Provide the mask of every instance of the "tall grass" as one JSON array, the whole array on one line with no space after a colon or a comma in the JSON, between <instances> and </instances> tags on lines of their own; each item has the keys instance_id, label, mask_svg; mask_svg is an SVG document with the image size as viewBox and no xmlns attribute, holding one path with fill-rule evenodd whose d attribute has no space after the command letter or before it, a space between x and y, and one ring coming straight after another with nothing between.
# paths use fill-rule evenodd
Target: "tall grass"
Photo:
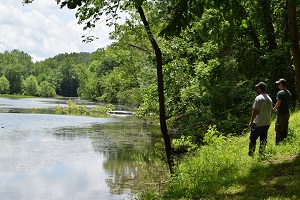
<instances>
[{"instance_id":1,"label":"tall grass","mask_svg":"<svg viewBox=\"0 0 300 200\"><path fill-rule=\"evenodd\" d=\"M300 112L296 112L291 115L289 133L288 137L281 145L275 145L275 140L274 121L271 125L269 131L267 147L264 155L258 155L258 144L254 157L248 157L249 132L245 132L242 136L236 137L227 137L221 136L215 128L211 127L208 131L205 137L206 144L194 152L187 155L176 162L175 173L167 185L166 189L163 193L159 194L149 191L144 192L140 195L140 199L280 199L284 198L289 199L296 199L300 198L300 189L298 189L300 182L295 180L298 176L287 176L280 182L280 177L284 176L284 169L299 170L300 157L296 155L300 153ZM276 178L272 177L276 175Z\"/></svg>"}]
</instances>

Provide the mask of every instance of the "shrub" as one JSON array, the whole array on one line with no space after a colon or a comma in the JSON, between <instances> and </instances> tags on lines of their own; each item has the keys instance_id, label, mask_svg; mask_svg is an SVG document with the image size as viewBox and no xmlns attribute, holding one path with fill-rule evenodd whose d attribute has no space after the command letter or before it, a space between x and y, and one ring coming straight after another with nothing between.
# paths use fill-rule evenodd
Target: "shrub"
<instances>
[{"instance_id":1,"label":"shrub","mask_svg":"<svg viewBox=\"0 0 300 200\"><path fill-rule=\"evenodd\" d=\"M3 75L0 79L0 94L4 94L9 93L10 84L6 77Z\"/></svg>"},{"instance_id":2,"label":"shrub","mask_svg":"<svg viewBox=\"0 0 300 200\"><path fill-rule=\"evenodd\" d=\"M179 139L173 139L172 142L172 146L175 150L176 151L188 151L188 152L192 150L195 150L198 146L193 142L194 138L191 136L186 136L182 135Z\"/></svg>"},{"instance_id":3,"label":"shrub","mask_svg":"<svg viewBox=\"0 0 300 200\"><path fill-rule=\"evenodd\" d=\"M39 92L39 87L38 82L36 77L32 75L30 75L30 76L26 78L26 79L22 81L23 93L26 95L36 96Z\"/></svg>"},{"instance_id":4,"label":"shrub","mask_svg":"<svg viewBox=\"0 0 300 200\"><path fill-rule=\"evenodd\" d=\"M40 96L45 97L54 97L56 95L55 88L53 85L46 81L42 81L40 84Z\"/></svg>"}]
</instances>

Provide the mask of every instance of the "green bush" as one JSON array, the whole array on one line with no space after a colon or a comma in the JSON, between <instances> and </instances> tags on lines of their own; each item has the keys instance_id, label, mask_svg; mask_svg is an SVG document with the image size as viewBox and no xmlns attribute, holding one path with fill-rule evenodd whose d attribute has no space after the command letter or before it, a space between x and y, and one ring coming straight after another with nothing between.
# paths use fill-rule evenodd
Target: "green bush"
<instances>
[{"instance_id":1,"label":"green bush","mask_svg":"<svg viewBox=\"0 0 300 200\"><path fill-rule=\"evenodd\" d=\"M5 94L9 93L10 84L6 77L3 75L0 79L0 94Z\"/></svg>"},{"instance_id":2,"label":"green bush","mask_svg":"<svg viewBox=\"0 0 300 200\"><path fill-rule=\"evenodd\" d=\"M114 110L114 106L111 104L109 104L105 106L98 106L95 108L93 108L88 112L92 115L97 115L95 116L101 115L105 115L110 111Z\"/></svg>"},{"instance_id":3,"label":"green bush","mask_svg":"<svg viewBox=\"0 0 300 200\"><path fill-rule=\"evenodd\" d=\"M59 105L57 105L55 109L55 113L60 114L87 114L95 116L99 116L106 115L109 111L114 110L114 106L111 104L109 104L105 106L98 106L89 110L87 110L86 106L80 105L78 105L70 99L66 102L67 107L63 107Z\"/></svg>"},{"instance_id":4,"label":"green bush","mask_svg":"<svg viewBox=\"0 0 300 200\"><path fill-rule=\"evenodd\" d=\"M39 94L39 85L36 77L32 75L30 75L30 76L26 78L26 79L22 81L22 85L23 93L26 95L35 96Z\"/></svg>"},{"instance_id":5,"label":"green bush","mask_svg":"<svg viewBox=\"0 0 300 200\"><path fill-rule=\"evenodd\" d=\"M175 150L176 151L189 151L187 152L194 150L199 146L193 142L194 140L195 139L191 136L186 136L182 135L179 139L173 139L172 142L172 146Z\"/></svg>"},{"instance_id":6,"label":"green bush","mask_svg":"<svg viewBox=\"0 0 300 200\"><path fill-rule=\"evenodd\" d=\"M46 81L42 81L40 84L40 96L45 97L54 97L56 95L55 88L53 85Z\"/></svg>"}]
</instances>

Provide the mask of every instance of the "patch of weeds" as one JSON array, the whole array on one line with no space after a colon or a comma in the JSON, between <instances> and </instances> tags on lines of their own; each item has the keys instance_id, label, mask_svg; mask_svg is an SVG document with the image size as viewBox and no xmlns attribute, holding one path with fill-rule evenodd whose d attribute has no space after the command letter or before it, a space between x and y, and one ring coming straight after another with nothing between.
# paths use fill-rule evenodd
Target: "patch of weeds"
<instances>
[{"instance_id":1,"label":"patch of weeds","mask_svg":"<svg viewBox=\"0 0 300 200\"><path fill-rule=\"evenodd\" d=\"M65 107L58 105L56 106L55 111L56 114L70 114L81 115L85 115L100 116L107 115L108 112L114 110L114 106L111 104L109 104L105 106L98 106L98 107L87 110L86 106L81 105L77 105L76 102L71 101L73 100L69 100L66 102L67 106Z\"/></svg>"},{"instance_id":2,"label":"patch of weeds","mask_svg":"<svg viewBox=\"0 0 300 200\"><path fill-rule=\"evenodd\" d=\"M195 139L191 136L186 136L182 135L179 139L173 139L172 142L172 147L173 147L175 152L189 152L196 149L199 146L193 142L194 140Z\"/></svg>"}]
</instances>

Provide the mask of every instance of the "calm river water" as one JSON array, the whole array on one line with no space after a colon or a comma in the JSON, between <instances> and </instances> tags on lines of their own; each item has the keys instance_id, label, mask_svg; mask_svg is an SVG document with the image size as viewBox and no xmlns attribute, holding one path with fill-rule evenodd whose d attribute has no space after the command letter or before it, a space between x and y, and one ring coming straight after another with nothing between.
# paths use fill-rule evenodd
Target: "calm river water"
<instances>
[{"instance_id":1,"label":"calm river water","mask_svg":"<svg viewBox=\"0 0 300 200\"><path fill-rule=\"evenodd\" d=\"M57 104L65 106L65 100L36 98L24 99L18 99L0 98L0 199L10 199L14 200L23 199L37 200L46 199L97 199L110 200L129 199L133 198L135 193L150 182L157 184L163 180L166 166L157 166L153 160L153 152L160 140L156 133L157 129L148 127L132 117L119 117L113 116L97 117L33 113L29 110L36 108L43 110L53 110ZM87 104L92 107L97 105Z\"/></svg>"}]
</instances>

